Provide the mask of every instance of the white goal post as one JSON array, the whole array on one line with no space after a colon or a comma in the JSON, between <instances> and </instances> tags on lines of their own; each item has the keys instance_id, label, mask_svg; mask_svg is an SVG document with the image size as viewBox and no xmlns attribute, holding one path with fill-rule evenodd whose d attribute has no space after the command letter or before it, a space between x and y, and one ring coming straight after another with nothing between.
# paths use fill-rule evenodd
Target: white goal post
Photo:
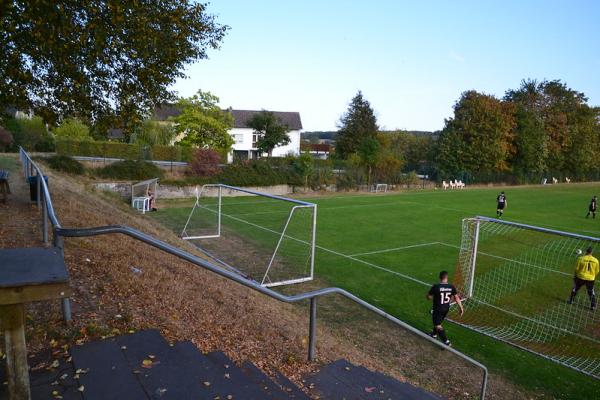
<instances>
[{"instance_id":1,"label":"white goal post","mask_svg":"<svg viewBox=\"0 0 600 400\"><path fill-rule=\"evenodd\" d=\"M378 193L383 192L385 192L384 193L388 191L388 184L380 183L373 185L372 192Z\"/></svg>"},{"instance_id":2,"label":"white goal post","mask_svg":"<svg viewBox=\"0 0 600 400\"><path fill-rule=\"evenodd\" d=\"M193 241L198 248L227 268L243 274L255 280L265 287L270 287L305 282L313 279L315 258L317 204L223 184L208 184L196 189L196 201L187 219L180 235L182 239Z\"/></svg>"}]
</instances>

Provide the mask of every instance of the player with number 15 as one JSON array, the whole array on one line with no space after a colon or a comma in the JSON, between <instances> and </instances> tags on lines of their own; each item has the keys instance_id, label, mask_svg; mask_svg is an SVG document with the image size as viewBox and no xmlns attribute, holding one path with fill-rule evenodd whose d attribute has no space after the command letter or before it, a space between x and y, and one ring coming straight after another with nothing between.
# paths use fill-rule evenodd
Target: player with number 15
<instances>
[{"instance_id":1,"label":"player with number 15","mask_svg":"<svg viewBox=\"0 0 600 400\"><path fill-rule=\"evenodd\" d=\"M433 330L430 335L433 337L439 337L444 344L450 346L451 344L447 337L442 324L450 308L451 302L454 300L458 305L460 309L460 315L462 316L464 312L464 309L456 289L452 284L448 283L448 271L441 271L439 275L440 283L434 284L429 291L426 297L430 300L433 299L432 317L433 323Z\"/></svg>"}]
</instances>

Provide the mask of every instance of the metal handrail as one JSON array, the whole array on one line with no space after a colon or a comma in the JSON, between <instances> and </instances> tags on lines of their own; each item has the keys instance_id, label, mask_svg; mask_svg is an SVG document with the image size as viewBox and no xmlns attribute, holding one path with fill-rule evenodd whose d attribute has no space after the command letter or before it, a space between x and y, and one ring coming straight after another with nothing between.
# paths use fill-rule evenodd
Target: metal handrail
<instances>
[{"instance_id":1,"label":"metal handrail","mask_svg":"<svg viewBox=\"0 0 600 400\"><path fill-rule=\"evenodd\" d=\"M130 227L117 225L87 228L62 228L52 207L49 190L42 177L41 169L34 163L26 152L21 147L20 151L22 159L25 163L24 168L27 175L29 168L37 172L38 180L43 188L44 206L47 210L47 215L53 226L55 245L61 241L56 238L69 237L85 237L112 234L123 234L138 240L233 281L279 301L287 303L293 303L305 300L310 300L309 343L309 360L314 360L316 355L316 322L317 298L333 294L338 294L350 300L435 345L448 351L471 364L483 370L483 375L480 398L484 399L486 394L488 375L488 370L486 366L457 350L442 343L419 330L341 288L333 287L325 288L294 295L285 295L263 286L253 280L249 280L235 273L219 267L199 257Z\"/></svg>"}]
</instances>

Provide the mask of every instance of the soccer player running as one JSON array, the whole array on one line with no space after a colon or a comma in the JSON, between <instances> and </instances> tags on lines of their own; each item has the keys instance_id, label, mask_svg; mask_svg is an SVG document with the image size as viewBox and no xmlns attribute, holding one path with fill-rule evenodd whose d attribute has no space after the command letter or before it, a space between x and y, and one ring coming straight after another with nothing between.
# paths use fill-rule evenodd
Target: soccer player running
<instances>
[{"instance_id":1,"label":"soccer player running","mask_svg":"<svg viewBox=\"0 0 600 400\"><path fill-rule=\"evenodd\" d=\"M502 191L497 197L497 218L501 218L503 214L503 212L507 205L507 200L504 191Z\"/></svg>"},{"instance_id":2,"label":"soccer player running","mask_svg":"<svg viewBox=\"0 0 600 400\"><path fill-rule=\"evenodd\" d=\"M464 312L464 309L456 289L452 284L448 283L448 271L441 271L439 275L440 283L434 284L430 289L426 297L429 300L433 299L433 307L432 311L433 329L430 335L435 338L439 336L439 337L443 343L449 346L452 344L448 339L442 324L450 308L452 300L456 301L460 308L460 315L462 316Z\"/></svg>"},{"instance_id":3,"label":"soccer player running","mask_svg":"<svg viewBox=\"0 0 600 400\"><path fill-rule=\"evenodd\" d=\"M593 250L592 247L588 247L585 255L579 257L575 268L574 283L568 304L572 304L580 288L585 285L591 304L590 309L593 311L596 307L596 299L594 289L595 279L599 272L599 260L592 255Z\"/></svg>"},{"instance_id":4,"label":"soccer player running","mask_svg":"<svg viewBox=\"0 0 600 400\"><path fill-rule=\"evenodd\" d=\"M597 205L597 196L593 196L589 205L588 214L587 212L586 218L590 218L589 217L591 213L592 215L595 220Z\"/></svg>"}]
</instances>

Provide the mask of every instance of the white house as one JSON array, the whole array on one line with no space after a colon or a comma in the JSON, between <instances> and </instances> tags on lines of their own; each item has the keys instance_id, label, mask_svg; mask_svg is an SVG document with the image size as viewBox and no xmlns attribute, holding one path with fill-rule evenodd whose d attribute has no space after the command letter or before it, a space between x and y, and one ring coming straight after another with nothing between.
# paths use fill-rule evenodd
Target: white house
<instances>
[{"instance_id":1,"label":"white house","mask_svg":"<svg viewBox=\"0 0 600 400\"><path fill-rule=\"evenodd\" d=\"M232 151L228 156L228 162L235 160L257 159L261 156L255 146L259 136L253 133L253 129L247 126L247 123L253 116L262 111L256 110L239 110L231 109L225 110L232 114L234 122L234 126L229 132L235 142L232 147ZM289 154L300 155L300 144L302 125L299 112L289 112L273 111L280 123L287 126L289 130L288 135L290 139L290 144L283 146L279 146L274 149L272 155L275 157L282 157ZM165 121L170 117L176 116L180 113L175 106L168 105L155 109L154 120Z\"/></svg>"}]
</instances>

